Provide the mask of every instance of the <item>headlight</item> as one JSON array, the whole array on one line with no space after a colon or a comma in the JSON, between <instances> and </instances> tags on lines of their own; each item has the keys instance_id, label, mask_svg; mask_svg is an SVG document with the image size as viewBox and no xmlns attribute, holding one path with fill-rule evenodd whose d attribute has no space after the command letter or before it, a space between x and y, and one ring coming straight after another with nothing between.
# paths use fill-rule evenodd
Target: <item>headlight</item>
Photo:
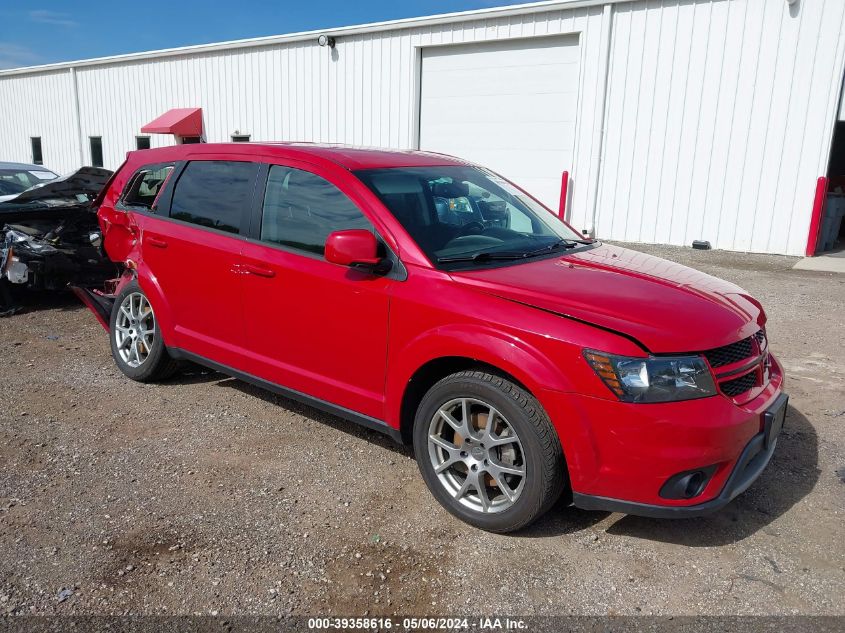
<instances>
[{"instance_id":1,"label":"headlight","mask_svg":"<svg viewBox=\"0 0 845 633\"><path fill-rule=\"evenodd\" d=\"M618 356L591 350L585 350L583 355L602 380L620 400L627 402L642 403L651 403L677 401L708 397L716 394L716 388L711 374L703 358L699 356L668 357L654 357L642 358Z\"/></svg>"}]
</instances>

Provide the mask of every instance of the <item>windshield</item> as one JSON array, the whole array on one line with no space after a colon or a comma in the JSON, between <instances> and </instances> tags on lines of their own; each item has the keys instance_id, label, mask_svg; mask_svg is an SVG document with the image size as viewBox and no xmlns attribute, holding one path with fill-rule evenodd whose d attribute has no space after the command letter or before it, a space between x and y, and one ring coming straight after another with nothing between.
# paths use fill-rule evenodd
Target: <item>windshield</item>
<instances>
[{"instance_id":1,"label":"windshield","mask_svg":"<svg viewBox=\"0 0 845 633\"><path fill-rule=\"evenodd\" d=\"M56 174L46 170L34 170L0 168L0 195L13 195L18 194L36 185L42 184L56 178Z\"/></svg>"},{"instance_id":2,"label":"windshield","mask_svg":"<svg viewBox=\"0 0 845 633\"><path fill-rule=\"evenodd\" d=\"M440 265L484 264L488 262L515 261L548 254L559 248L567 248L585 243L581 236L512 184L487 170L466 166L435 166L367 170L357 171L356 175L376 194L432 261Z\"/></svg>"}]
</instances>

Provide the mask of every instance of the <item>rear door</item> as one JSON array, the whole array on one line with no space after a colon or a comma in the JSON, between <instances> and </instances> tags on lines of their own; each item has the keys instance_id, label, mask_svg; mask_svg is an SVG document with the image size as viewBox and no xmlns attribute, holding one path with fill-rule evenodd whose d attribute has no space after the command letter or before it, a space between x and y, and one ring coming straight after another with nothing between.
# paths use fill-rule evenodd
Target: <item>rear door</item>
<instances>
[{"instance_id":1,"label":"rear door","mask_svg":"<svg viewBox=\"0 0 845 633\"><path fill-rule=\"evenodd\" d=\"M244 339L239 260L259 167L256 163L226 160L193 160L181 166L171 177L175 184L167 190L157 212L136 214L141 240L141 260L150 282L157 286L167 305L172 334L169 345L231 367L242 368Z\"/></svg>"},{"instance_id":2,"label":"rear door","mask_svg":"<svg viewBox=\"0 0 845 633\"><path fill-rule=\"evenodd\" d=\"M384 418L384 391L387 347L389 295L394 280L327 262L323 256L325 239L332 231L355 228L375 231L357 203L333 181L330 173L304 163L290 162L286 165L270 165L265 170L263 195L257 197L251 236L243 248L243 289L247 347L257 375L295 390L380 420Z\"/></svg>"}]
</instances>

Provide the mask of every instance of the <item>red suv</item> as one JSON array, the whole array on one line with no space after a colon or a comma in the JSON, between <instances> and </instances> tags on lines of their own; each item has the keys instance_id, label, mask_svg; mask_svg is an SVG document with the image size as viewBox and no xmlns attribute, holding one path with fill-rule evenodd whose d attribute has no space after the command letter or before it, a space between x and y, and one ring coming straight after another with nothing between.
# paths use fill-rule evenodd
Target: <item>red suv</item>
<instances>
[{"instance_id":1,"label":"red suv","mask_svg":"<svg viewBox=\"0 0 845 633\"><path fill-rule=\"evenodd\" d=\"M103 291L76 289L110 334L112 353L119 368L134 381L165 380L181 360L190 360L346 418L413 445L421 474L438 502L460 519L486 530L508 532L531 523L565 494L577 507L660 517L690 517L718 509L747 488L770 461L786 411L782 369L768 349L762 305L739 287L667 261L584 238L516 185L481 167L439 154L270 143L185 145L131 153L101 195L99 213L104 249L124 272Z\"/></svg>"}]
</instances>

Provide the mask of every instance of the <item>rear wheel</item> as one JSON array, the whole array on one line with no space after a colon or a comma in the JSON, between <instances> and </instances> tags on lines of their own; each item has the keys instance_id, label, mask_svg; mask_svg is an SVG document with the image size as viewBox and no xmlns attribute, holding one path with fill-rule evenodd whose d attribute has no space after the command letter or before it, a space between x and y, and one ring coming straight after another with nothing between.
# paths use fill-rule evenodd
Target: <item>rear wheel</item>
<instances>
[{"instance_id":1,"label":"rear wheel","mask_svg":"<svg viewBox=\"0 0 845 633\"><path fill-rule=\"evenodd\" d=\"M167 353L152 306L137 281L133 281L127 284L117 297L113 306L110 323L110 339L113 358L121 371L131 379L141 382L148 382L166 379L176 371L178 365Z\"/></svg>"},{"instance_id":2,"label":"rear wheel","mask_svg":"<svg viewBox=\"0 0 845 633\"><path fill-rule=\"evenodd\" d=\"M419 468L430 490L447 510L464 521L485 530L496 532L514 531L531 523L548 510L566 488L566 478L562 452L557 435L543 409L531 394L505 378L481 371L464 371L447 377L435 384L424 397L417 412L414 430L414 447Z\"/></svg>"}]
</instances>

